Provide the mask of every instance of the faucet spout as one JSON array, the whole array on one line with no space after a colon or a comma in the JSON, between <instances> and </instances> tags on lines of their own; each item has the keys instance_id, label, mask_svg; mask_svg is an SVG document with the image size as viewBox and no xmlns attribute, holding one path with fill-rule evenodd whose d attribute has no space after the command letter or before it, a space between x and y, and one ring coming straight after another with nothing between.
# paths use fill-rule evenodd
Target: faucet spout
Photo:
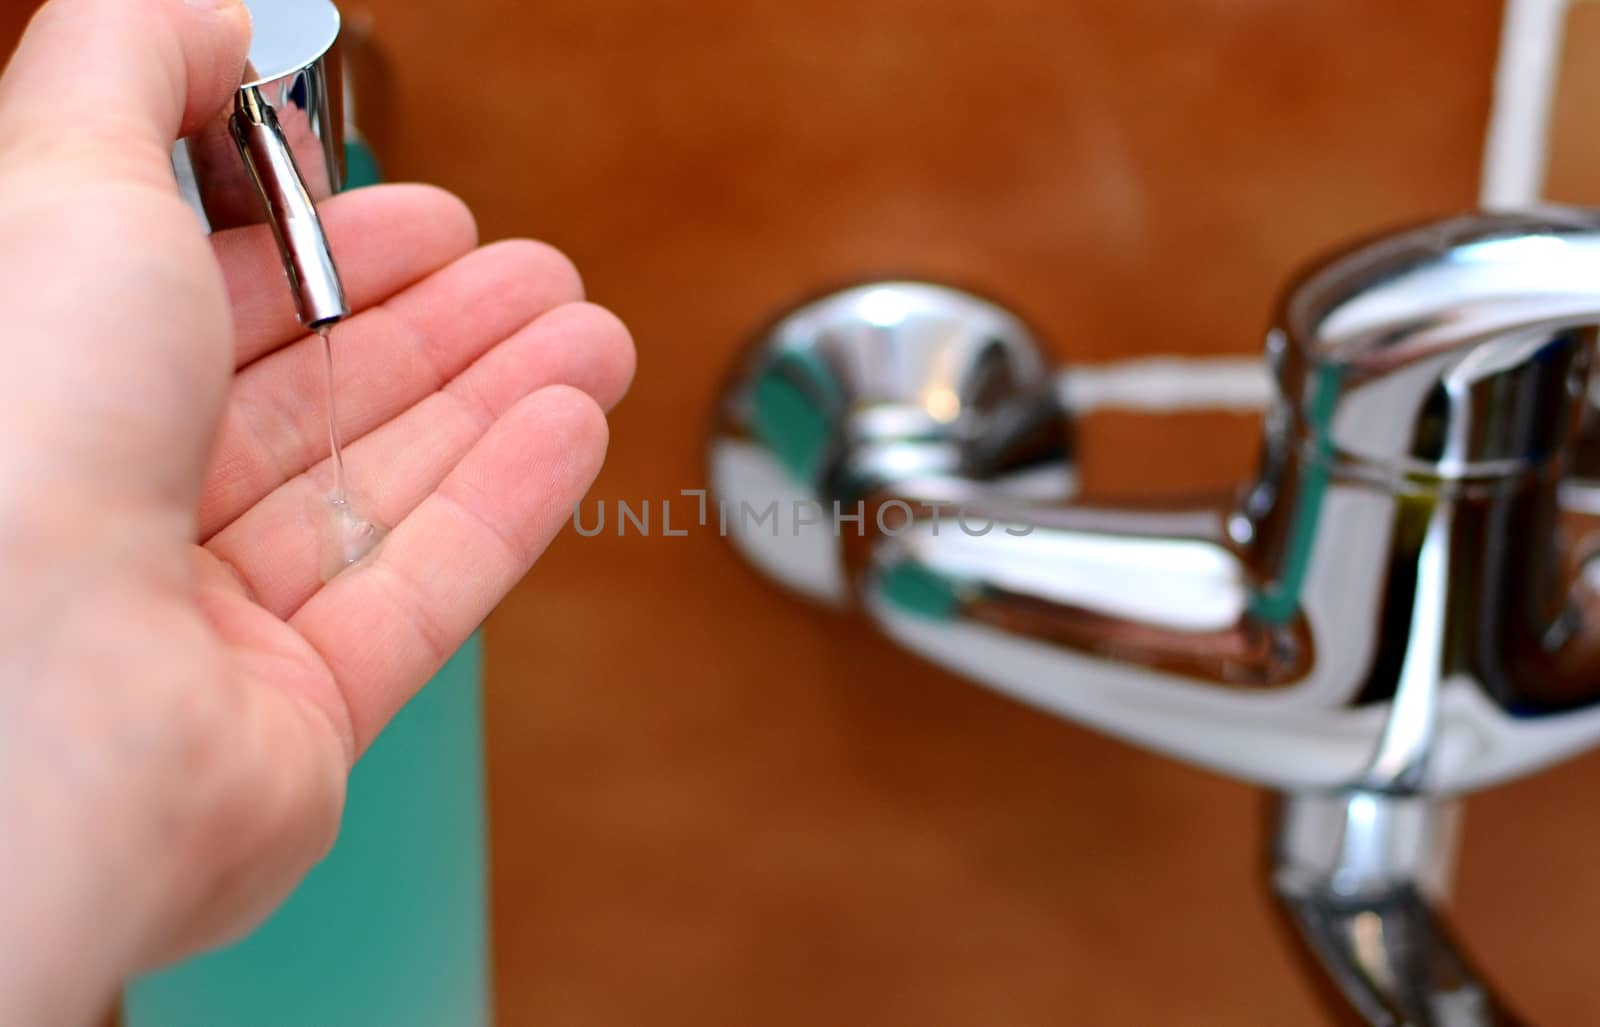
<instances>
[{"instance_id":1,"label":"faucet spout","mask_svg":"<svg viewBox=\"0 0 1600 1027\"><path fill-rule=\"evenodd\" d=\"M1272 882L1281 910L1304 949L1327 976L1342 1005L1359 1016L1362 1023L1390 1027L1522 1027L1526 1023L1495 992L1461 950L1432 893L1441 873L1436 861L1450 850L1450 812L1429 799L1357 791L1325 795L1285 797L1280 803Z\"/></svg>"}]
</instances>

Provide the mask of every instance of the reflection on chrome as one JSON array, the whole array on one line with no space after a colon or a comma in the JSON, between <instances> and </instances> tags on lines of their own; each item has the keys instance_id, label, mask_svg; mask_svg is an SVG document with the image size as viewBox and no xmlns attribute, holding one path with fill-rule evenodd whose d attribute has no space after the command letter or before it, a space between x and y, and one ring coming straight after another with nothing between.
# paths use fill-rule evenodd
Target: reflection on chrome
<instances>
[{"instance_id":1,"label":"reflection on chrome","mask_svg":"<svg viewBox=\"0 0 1600 1027\"><path fill-rule=\"evenodd\" d=\"M1288 805L1337 797L1336 837L1354 838L1361 803L1418 802L1425 813L1450 796L1527 773L1600 742L1600 576L1588 571L1600 501L1586 400L1600 308L1600 217L1553 208L1528 214L1468 215L1368 241L1319 265L1288 289L1266 338L1272 386L1258 476L1233 492L1171 507L1116 508L1074 501L1066 399L1083 394L1049 372L1028 329L1005 311L964 293L922 283L880 283L822 298L785 318L758 342L729 388L711 450L712 483L725 502L801 497L868 508L867 536L742 537L738 542L756 565L806 595L863 608L896 641L999 692L1160 751L1289 794ZM1322 884L1309 883L1303 859L1284 900L1313 949L1370 1023L1511 1023L1497 1001L1459 999L1461 981L1476 982L1402 865L1378 906L1356 908L1333 882L1348 871L1335 860ZM983 536L936 528L940 505L953 503L1002 527ZM911 525L882 532L869 512L890 501L911 511ZM1369 817L1379 847L1405 816ZM1208 383L1235 404L1252 383ZM1359 988L1340 966L1368 967ZM1387 979L1379 964L1423 980Z\"/></svg>"}]
</instances>

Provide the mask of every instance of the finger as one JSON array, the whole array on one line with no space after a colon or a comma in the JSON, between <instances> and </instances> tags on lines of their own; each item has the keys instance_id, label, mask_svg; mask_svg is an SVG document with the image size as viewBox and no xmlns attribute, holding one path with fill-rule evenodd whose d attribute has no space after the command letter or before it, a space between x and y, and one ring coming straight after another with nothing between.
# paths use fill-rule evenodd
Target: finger
<instances>
[{"instance_id":1,"label":"finger","mask_svg":"<svg viewBox=\"0 0 1600 1027\"><path fill-rule=\"evenodd\" d=\"M169 163L173 141L213 117L240 82L249 39L249 15L239 0L51 0L38 11L23 36L0 84L0 139L52 184L80 181L143 181L176 192Z\"/></svg>"},{"instance_id":2,"label":"finger","mask_svg":"<svg viewBox=\"0 0 1600 1027\"><path fill-rule=\"evenodd\" d=\"M366 187L332 197L319 205L319 213L337 261L350 308L358 311L384 300L470 251L476 243L476 226L469 208L453 195L430 186L403 184ZM236 338L235 367L241 367L306 334L297 316L292 293L284 285L281 257L269 225L251 225L214 234L211 241L222 268L234 314Z\"/></svg>"},{"instance_id":3,"label":"finger","mask_svg":"<svg viewBox=\"0 0 1600 1027\"><path fill-rule=\"evenodd\" d=\"M334 579L293 616L290 623L318 650L338 681L349 711L358 753L460 645L525 573L566 521L599 470L608 439L604 416L587 393L557 385L521 400L477 444L433 494L405 519L369 560Z\"/></svg>"},{"instance_id":4,"label":"finger","mask_svg":"<svg viewBox=\"0 0 1600 1027\"><path fill-rule=\"evenodd\" d=\"M476 250L388 301L338 325L332 336L341 436L352 440L390 419L447 382L489 348L546 311L581 296L581 281L571 263L554 248L526 240L509 240ZM311 335L252 364L238 374L200 506L201 539L230 522L279 485L328 456L324 362L321 340Z\"/></svg>"},{"instance_id":5,"label":"finger","mask_svg":"<svg viewBox=\"0 0 1600 1027\"><path fill-rule=\"evenodd\" d=\"M603 309L586 304L575 304L552 311L488 353L446 387L348 448L345 468L355 494L365 501L361 514L397 525L423 501L495 422L527 394L556 384L582 389L603 407L615 403L625 389L633 367L631 340L621 322ZM260 605L278 617L288 617L322 587L319 519L325 516L330 474L325 461L315 471L288 481L208 542L206 548L230 566Z\"/></svg>"}]
</instances>

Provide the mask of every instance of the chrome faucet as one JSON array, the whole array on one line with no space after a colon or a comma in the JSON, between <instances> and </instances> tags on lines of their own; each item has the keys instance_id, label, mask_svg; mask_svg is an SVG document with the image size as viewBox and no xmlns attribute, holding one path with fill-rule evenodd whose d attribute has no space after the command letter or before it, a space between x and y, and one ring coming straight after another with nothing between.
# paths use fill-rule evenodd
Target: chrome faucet
<instances>
[{"instance_id":1,"label":"chrome faucet","mask_svg":"<svg viewBox=\"0 0 1600 1027\"><path fill-rule=\"evenodd\" d=\"M1583 477L1590 374L1600 316L1600 215L1552 208L1523 214L1468 214L1367 241L1318 265L1288 288L1265 341L1272 382L1258 476L1237 491L1170 506L1108 506L1076 501L1068 426L1072 373L1051 374L1031 333L1007 311L962 292L922 283L876 283L829 296L789 314L760 338L728 388L710 451L711 478L737 545L763 571L816 600L863 609L891 638L933 661L1038 708L1282 794L1271 880L1284 910L1347 1004L1366 1023L1424 1027L1518 1023L1456 946L1437 906L1454 797L1537 770L1600 741L1600 569L1589 559L1600 536L1600 486Z\"/></svg>"},{"instance_id":2,"label":"chrome faucet","mask_svg":"<svg viewBox=\"0 0 1600 1027\"><path fill-rule=\"evenodd\" d=\"M212 231L265 221L272 227L300 321L309 328L333 323L350 314L338 272L314 204L342 188L344 164L341 61L338 44L340 13L329 0L245 0L252 16L252 39L243 80L232 104L204 129L179 142L172 158L186 197Z\"/></svg>"}]
</instances>

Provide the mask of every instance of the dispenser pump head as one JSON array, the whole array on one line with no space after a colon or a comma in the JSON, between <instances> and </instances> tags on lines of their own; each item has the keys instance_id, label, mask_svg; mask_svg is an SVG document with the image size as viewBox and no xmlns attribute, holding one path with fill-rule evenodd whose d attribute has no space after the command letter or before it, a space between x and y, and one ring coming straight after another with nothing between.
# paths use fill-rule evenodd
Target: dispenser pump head
<instances>
[{"instance_id":1,"label":"dispenser pump head","mask_svg":"<svg viewBox=\"0 0 1600 1027\"><path fill-rule=\"evenodd\" d=\"M213 230L266 221L273 231L300 320L309 328L329 324L349 315L339 275L314 203L338 191L343 185L343 95L338 45L339 11L327 0L245 0L253 21L252 41L243 80L232 105L209 126L180 143L173 159L182 178L185 166L192 177L194 202Z\"/></svg>"}]
</instances>

